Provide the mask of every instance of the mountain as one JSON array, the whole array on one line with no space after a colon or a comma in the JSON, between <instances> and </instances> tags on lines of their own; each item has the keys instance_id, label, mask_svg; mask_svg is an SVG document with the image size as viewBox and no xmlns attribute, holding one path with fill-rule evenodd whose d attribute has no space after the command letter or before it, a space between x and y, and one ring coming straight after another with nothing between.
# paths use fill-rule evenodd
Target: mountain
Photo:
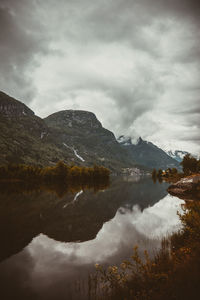
<instances>
[{"instance_id":1,"label":"mountain","mask_svg":"<svg viewBox=\"0 0 200 300\"><path fill-rule=\"evenodd\" d=\"M79 163L93 164L94 162L111 168L118 168L134 166L135 164L131 157L128 154L126 150L122 149L112 132L102 127L102 124L99 122L94 114L90 112L78 110L65 110L53 114L44 119L46 124L50 130L50 135L48 136L48 140L64 152L68 153L71 159Z\"/></svg>"},{"instance_id":2,"label":"mountain","mask_svg":"<svg viewBox=\"0 0 200 300\"><path fill-rule=\"evenodd\" d=\"M69 164L91 166L95 164L104 166L115 172L120 173L129 170L130 175L141 170L146 171L150 168L157 168L178 167L179 165L177 161L169 156L161 149L149 142L144 141L140 138L136 145L132 144L131 139L122 136L117 140L112 132L104 128L94 114L88 111L76 110L66 110L54 113L44 119L36 116L34 112L23 103L9 96L0 91L0 164L13 163L20 163L33 164L42 166L55 164L57 161L62 160Z\"/></svg>"},{"instance_id":3,"label":"mountain","mask_svg":"<svg viewBox=\"0 0 200 300\"><path fill-rule=\"evenodd\" d=\"M37 116L23 103L10 97L4 93L0 91L0 125L1 129L0 134L0 164L5 164L10 162L17 163L36 164L41 166L54 164L59 160L63 160L67 163L71 164L84 165L88 166L96 164L104 165L112 170L119 171L123 168L130 167L134 167L135 163L125 150L117 142L113 133L103 127L94 114L90 112L69 110L63 111L53 114L43 120Z\"/></svg>"},{"instance_id":4,"label":"mountain","mask_svg":"<svg viewBox=\"0 0 200 300\"><path fill-rule=\"evenodd\" d=\"M188 152L179 150L175 150L175 151L170 150L166 152L169 156L176 160L180 163L183 159L186 154L190 154Z\"/></svg>"},{"instance_id":5,"label":"mountain","mask_svg":"<svg viewBox=\"0 0 200 300\"><path fill-rule=\"evenodd\" d=\"M47 142L45 137L47 137L49 133L49 130L45 122L40 118L36 116L33 111L29 109L26 105L16 100L1 92L0 93L0 129L1 127L0 136L0 164L11 162L16 163L24 163L31 164L46 165L52 162L56 162L58 160L63 159L63 153L51 143Z\"/></svg>"},{"instance_id":6,"label":"mountain","mask_svg":"<svg viewBox=\"0 0 200 300\"><path fill-rule=\"evenodd\" d=\"M133 144L130 137L120 136L118 140L122 147L128 150L129 154L132 158L135 161L139 164L141 164L152 169L153 168L160 169L158 168L165 169L170 167L171 168L180 168L178 161L171 157L164 151L163 150L152 143L147 141L145 141L140 137L137 142L136 144Z\"/></svg>"}]
</instances>

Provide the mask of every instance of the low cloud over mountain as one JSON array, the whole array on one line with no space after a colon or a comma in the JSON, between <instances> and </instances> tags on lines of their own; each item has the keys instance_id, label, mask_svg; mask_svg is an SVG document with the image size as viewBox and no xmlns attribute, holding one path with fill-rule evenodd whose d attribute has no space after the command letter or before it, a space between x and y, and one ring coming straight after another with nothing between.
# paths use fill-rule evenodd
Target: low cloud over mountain
<instances>
[{"instance_id":1,"label":"low cloud over mountain","mask_svg":"<svg viewBox=\"0 0 200 300\"><path fill-rule=\"evenodd\" d=\"M80 109L94 112L106 128L112 130L117 136L125 133L133 137L142 136L145 140L150 140L159 146L173 150L180 149L198 153L200 149L199 134L200 125L199 118L199 109L200 49L199 45L200 9L199 1L177 0L125 0L105 1L96 0L92 1L86 0L61 1L49 0L45 1L37 0L0 0L0 66L1 70L0 83L2 90L22 100L29 105L39 116L44 117L56 111L66 109Z\"/></svg>"}]
</instances>

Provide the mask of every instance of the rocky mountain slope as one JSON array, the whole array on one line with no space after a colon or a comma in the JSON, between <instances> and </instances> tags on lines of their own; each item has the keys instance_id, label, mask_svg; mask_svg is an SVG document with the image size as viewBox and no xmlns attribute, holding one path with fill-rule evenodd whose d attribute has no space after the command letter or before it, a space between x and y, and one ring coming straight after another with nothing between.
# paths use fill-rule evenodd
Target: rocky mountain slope
<instances>
[{"instance_id":1,"label":"rocky mountain slope","mask_svg":"<svg viewBox=\"0 0 200 300\"><path fill-rule=\"evenodd\" d=\"M49 135L49 130L45 122L39 117L35 116L34 112L29 109L26 105L16 100L1 92L0 93L0 164L4 164L9 162L20 163L35 164L42 165L46 165L53 161L54 162L60 159L63 159L63 154L61 150L57 148L53 145L45 141L45 136Z\"/></svg>"},{"instance_id":2,"label":"rocky mountain slope","mask_svg":"<svg viewBox=\"0 0 200 300\"><path fill-rule=\"evenodd\" d=\"M0 134L0 164L4 164L9 162L33 164L44 165L54 164L59 160L63 160L68 163L82 165L93 165L94 163L106 166L112 170L118 171L122 168L131 167L135 167L135 162L127 155L127 151L124 151L114 137L113 133L103 128L101 124L93 113L82 111L75 111L69 110L56 113L43 120L35 115L26 105L16 100L1 92L0 93L0 125L1 129Z\"/></svg>"},{"instance_id":3,"label":"rocky mountain slope","mask_svg":"<svg viewBox=\"0 0 200 300\"><path fill-rule=\"evenodd\" d=\"M128 155L127 151L121 148L114 135L112 132L104 128L93 113L85 111L73 110L67 110L65 111L61 111L53 114L44 119L50 130L50 135L48 136L48 140L64 152L68 153L71 159L79 163L93 164L94 163L106 166L110 168L114 168L134 166L135 164L131 157Z\"/></svg>"},{"instance_id":4,"label":"rocky mountain slope","mask_svg":"<svg viewBox=\"0 0 200 300\"><path fill-rule=\"evenodd\" d=\"M109 130L105 129L93 113L79 110L66 110L54 113L46 118L42 119L35 115L34 112L21 102L10 97L1 91L0 93L0 164L5 164L10 162L17 163L35 164L43 166L55 164L57 161L62 160L69 164L91 166L95 164L104 166L109 168L115 172L121 172L127 169L133 174L132 170L149 170L149 168L159 168L176 167L179 165L177 161L170 157L163 151L151 143L146 142L140 139L137 145L133 145L130 140L122 137L117 141L113 133Z\"/></svg>"},{"instance_id":5,"label":"rocky mountain slope","mask_svg":"<svg viewBox=\"0 0 200 300\"><path fill-rule=\"evenodd\" d=\"M137 142L136 144L133 144L130 137L120 136L118 139L118 141L124 149L128 150L129 154L132 158L135 161L139 164L143 164L145 167L160 169L158 168L164 169L171 167L169 168L180 168L179 162L168 155L163 150L152 143L147 141L145 141L140 137Z\"/></svg>"}]
</instances>

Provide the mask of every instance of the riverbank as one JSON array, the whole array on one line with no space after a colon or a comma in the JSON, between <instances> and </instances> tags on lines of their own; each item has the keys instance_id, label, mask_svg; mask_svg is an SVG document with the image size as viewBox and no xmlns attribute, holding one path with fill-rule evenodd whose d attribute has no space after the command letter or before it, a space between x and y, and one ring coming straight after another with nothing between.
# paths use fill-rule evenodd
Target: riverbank
<instances>
[{"instance_id":1,"label":"riverbank","mask_svg":"<svg viewBox=\"0 0 200 300\"><path fill-rule=\"evenodd\" d=\"M168 187L168 191L171 195L176 196L180 198L185 200L190 199L200 200L200 174L198 173L199 174L195 174L188 176L184 177L174 183Z\"/></svg>"},{"instance_id":2,"label":"riverbank","mask_svg":"<svg viewBox=\"0 0 200 300\"><path fill-rule=\"evenodd\" d=\"M182 227L180 231L174 234L167 239L163 241L161 250L151 259L146 251L144 251L144 256L140 257L137 246L134 249L133 254L129 260L122 262L120 266L110 266L106 270L97 264L97 281L99 286L103 289L103 293L95 299L108 300L116 299L119 300L123 299L140 300L167 300L171 299L175 300L198 299L200 295L200 207L200 202L193 201L185 203L185 210L183 214L179 216L182 223Z\"/></svg>"},{"instance_id":3,"label":"riverbank","mask_svg":"<svg viewBox=\"0 0 200 300\"><path fill-rule=\"evenodd\" d=\"M95 191L103 189L109 186L110 175L110 171L104 167L98 166L91 167L69 166L64 163L60 161L55 166L47 167L41 167L29 165L20 165L12 164L4 166L0 166L0 187L1 193L6 194L10 194L27 193L38 190L42 190L46 191L55 192L58 196L62 196L70 192L75 192L79 191L83 189L94 189Z\"/></svg>"}]
</instances>

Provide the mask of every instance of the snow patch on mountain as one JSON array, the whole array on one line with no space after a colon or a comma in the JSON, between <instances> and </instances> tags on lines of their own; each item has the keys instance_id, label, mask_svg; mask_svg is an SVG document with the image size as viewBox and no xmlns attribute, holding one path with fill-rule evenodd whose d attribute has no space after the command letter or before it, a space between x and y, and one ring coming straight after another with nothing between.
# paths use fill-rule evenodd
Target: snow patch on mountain
<instances>
[{"instance_id":1,"label":"snow patch on mountain","mask_svg":"<svg viewBox=\"0 0 200 300\"><path fill-rule=\"evenodd\" d=\"M83 193L83 190L82 190L78 192L75 196L73 200L73 202L75 202L79 196Z\"/></svg>"},{"instance_id":2,"label":"snow patch on mountain","mask_svg":"<svg viewBox=\"0 0 200 300\"><path fill-rule=\"evenodd\" d=\"M142 143L150 144L154 145L152 143L144 140L140 137L139 138L135 138L128 136L121 135L119 138L117 138L118 143L122 144L123 146L138 145Z\"/></svg>"},{"instance_id":3,"label":"snow patch on mountain","mask_svg":"<svg viewBox=\"0 0 200 300\"><path fill-rule=\"evenodd\" d=\"M84 162L85 161L77 152L77 150L73 149L75 156L80 159L80 160Z\"/></svg>"},{"instance_id":4,"label":"snow patch on mountain","mask_svg":"<svg viewBox=\"0 0 200 300\"><path fill-rule=\"evenodd\" d=\"M68 146L67 144L63 143L64 146L69 149L73 151L76 157L78 158L83 162L85 162L85 158L84 160L77 152L77 150L72 147Z\"/></svg>"},{"instance_id":5,"label":"snow patch on mountain","mask_svg":"<svg viewBox=\"0 0 200 300\"><path fill-rule=\"evenodd\" d=\"M122 135L118 138L117 139L118 143L122 144L123 146L127 146L132 145L132 141L130 136L126 136Z\"/></svg>"},{"instance_id":6,"label":"snow patch on mountain","mask_svg":"<svg viewBox=\"0 0 200 300\"><path fill-rule=\"evenodd\" d=\"M40 138L43 139L43 138L46 134L46 132L41 132L41 134Z\"/></svg>"},{"instance_id":7,"label":"snow patch on mountain","mask_svg":"<svg viewBox=\"0 0 200 300\"><path fill-rule=\"evenodd\" d=\"M174 151L170 150L165 152L171 157L179 162L181 162L186 154L189 154L187 153L189 152L180 150L176 150Z\"/></svg>"}]
</instances>

